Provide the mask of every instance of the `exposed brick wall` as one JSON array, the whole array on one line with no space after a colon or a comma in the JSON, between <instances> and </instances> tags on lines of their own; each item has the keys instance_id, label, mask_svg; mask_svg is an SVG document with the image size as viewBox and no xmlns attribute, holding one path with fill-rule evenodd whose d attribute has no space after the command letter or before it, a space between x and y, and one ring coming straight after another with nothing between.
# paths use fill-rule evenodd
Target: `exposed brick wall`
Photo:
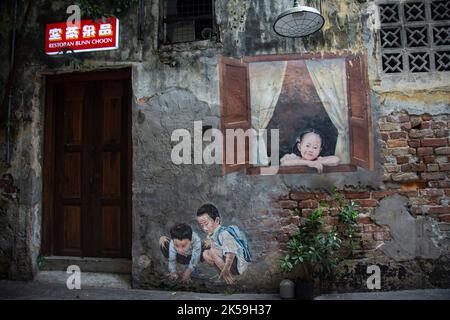
<instances>
[{"instance_id":1,"label":"exposed brick wall","mask_svg":"<svg viewBox=\"0 0 450 320\"><path fill-rule=\"evenodd\" d=\"M437 116L433 117L427 114L419 116L410 116L406 114L396 114L380 119L379 123L379 127L382 140L383 154L384 182L395 182L400 183L411 182L415 182L419 185L430 188L450 188L449 175L450 167L449 160L450 156L449 135L449 119L448 115Z\"/></svg>"},{"instance_id":2,"label":"exposed brick wall","mask_svg":"<svg viewBox=\"0 0 450 320\"><path fill-rule=\"evenodd\" d=\"M357 209L360 213L358 217L355 238L360 243L355 254L355 259L368 257L380 244L391 239L390 231L388 227L378 225L372 219L373 213L383 198L397 194L408 198L408 209L412 216L426 215L438 222L439 230L450 239L450 208L449 204L450 192L450 155L449 132L450 123L448 115L433 116L426 114L415 116L404 113L400 113L381 118L378 123L381 138L379 142L383 180L383 184L378 190L370 189L347 189L341 190L347 200L352 200L360 205ZM283 232L276 237L279 242L279 249L286 250L290 234L298 230L298 226L306 216L318 208L321 200L332 200L332 194L307 190L292 190L286 195L282 195L274 200L272 214L277 216L282 227ZM332 206L326 214L325 220L328 225L338 225L336 208Z\"/></svg>"}]
</instances>

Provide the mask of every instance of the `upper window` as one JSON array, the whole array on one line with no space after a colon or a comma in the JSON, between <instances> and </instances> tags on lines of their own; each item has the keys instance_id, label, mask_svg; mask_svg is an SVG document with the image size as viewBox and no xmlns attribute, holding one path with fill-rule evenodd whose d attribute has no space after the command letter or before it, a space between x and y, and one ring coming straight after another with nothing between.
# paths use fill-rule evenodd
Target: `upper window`
<instances>
[{"instance_id":1,"label":"upper window","mask_svg":"<svg viewBox=\"0 0 450 320\"><path fill-rule=\"evenodd\" d=\"M213 0L162 0L162 11L161 42L164 44L168 44L206 40L211 39L214 33L214 9Z\"/></svg>"},{"instance_id":2,"label":"upper window","mask_svg":"<svg viewBox=\"0 0 450 320\"><path fill-rule=\"evenodd\" d=\"M422 1L386 2L379 4L379 9L381 26L380 33L380 41L382 57L382 73L389 74L421 73L450 71L450 1L446 0L433 1L429 0Z\"/></svg>"},{"instance_id":3,"label":"upper window","mask_svg":"<svg viewBox=\"0 0 450 320\"><path fill-rule=\"evenodd\" d=\"M260 173L262 168L274 165L274 159L279 159L280 164L279 173L303 173L355 171L358 166L370 170L374 169L372 127L368 86L366 55L330 55L326 57L303 55L247 57L242 60L227 58L221 58L221 115L222 129L227 138L224 142L224 159L234 159L233 163L224 161L223 174L246 168L251 173ZM233 145L229 145L226 129L253 131L257 138L253 143L246 142L245 159L237 156L238 151L235 147L244 145L237 140ZM272 138L273 128L279 133L275 138L275 150Z\"/></svg>"}]
</instances>

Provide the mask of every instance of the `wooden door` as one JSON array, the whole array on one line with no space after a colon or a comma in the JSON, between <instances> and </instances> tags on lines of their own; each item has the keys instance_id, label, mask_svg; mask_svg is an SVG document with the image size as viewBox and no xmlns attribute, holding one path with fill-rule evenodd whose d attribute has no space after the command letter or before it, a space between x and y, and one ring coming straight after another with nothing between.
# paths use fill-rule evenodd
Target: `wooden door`
<instances>
[{"instance_id":1,"label":"wooden door","mask_svg":"<svg viewBox=\"0 0 450 320\"><path fill-rule=\"evenodd\" d=\"M49 81L48 89L47 120L54 125L46 124L46 146L45 159L48 164L47 171L51 171L53 166L53 174L44 174L44 193L47 195L44 200L44 238L43 251L47 254L65 256L96 257L130 257L131 238L130 207L130 158L130 103L131 97L130 80L120 72L105 73L57 77Z\"/></svg>"}]
</instances>

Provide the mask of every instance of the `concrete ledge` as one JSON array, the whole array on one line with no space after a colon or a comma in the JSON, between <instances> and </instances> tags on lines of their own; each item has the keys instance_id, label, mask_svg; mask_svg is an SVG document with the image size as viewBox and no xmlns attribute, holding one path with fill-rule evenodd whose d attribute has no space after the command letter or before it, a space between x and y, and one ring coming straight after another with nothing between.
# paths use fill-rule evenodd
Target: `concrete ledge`
<instances>
[{"instance_id":1,"label":"concrete ledge","mask_svg":"<svg viewBox=\"0 0 450 320\"><path fill-rule=\"evenodd\" d=\"M125 289L131 289L131 275L117 274L100 273L82 272L80 276L81 280L81 288L102 288ZM34 283L44 285L54 285L67 290L67 280L71 274L61 271L40 271L37 275L35 279Z\"/></svg>"},{"instance_id":2,"label":"concrete ledge","mask_svg":"<svg viewBox=\"0 0 450 320\"><path fill-rule=\"evenodd\" d=\"M79 266L82 272L91 272L110 273L131 274L132 265L131 260L127 259L111 258L72 257L62 256L49 256L44 258L45 262L44 263L40 270L49 271L66 271L68 266L73 265Z\"/></svg>"}]
</instances>

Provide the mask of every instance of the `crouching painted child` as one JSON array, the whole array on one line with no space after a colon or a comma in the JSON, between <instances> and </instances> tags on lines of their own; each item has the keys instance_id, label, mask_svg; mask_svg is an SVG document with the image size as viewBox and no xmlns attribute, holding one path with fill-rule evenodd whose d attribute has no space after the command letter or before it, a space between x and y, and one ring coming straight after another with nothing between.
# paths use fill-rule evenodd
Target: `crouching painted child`
<instances>
[{"instance_id":1,"label":"crouching painted child","mask_svg":"<svg viewBox=\"0 0 450 320\"><path fill-rule=\"evenodd\" d=\"M171 228L170 233L171 239L165 236L160 237L160 247L163 254L168 260L168 278L173 281L175 281L181 278L182 282L187 283L191 281L191 274L197 266L201 258L202 248L202 243L197 233L193 232L191 227L188 225L183 223L179 223ZM185 265L188 266L184 270L177 268L177 264Z\"/></svg>"},{"instance_id":2,"label":"crouching painted child","mask_svg":"<svg viewBox=\"0 0 450 320\"><path fill-rule=\"evenodd\" d=\"M217 267L220 272L219 279L223 279L228 284L233 284L235 280L235 276L241 275L246 270L251 259L247 240L237 226L222 226L220 215L216 207L211 204L205 204L197 210L197 220L201 228L208 236L208 240L202 255L205 261L210 265Z\"/></svg>"}]
</instances>

